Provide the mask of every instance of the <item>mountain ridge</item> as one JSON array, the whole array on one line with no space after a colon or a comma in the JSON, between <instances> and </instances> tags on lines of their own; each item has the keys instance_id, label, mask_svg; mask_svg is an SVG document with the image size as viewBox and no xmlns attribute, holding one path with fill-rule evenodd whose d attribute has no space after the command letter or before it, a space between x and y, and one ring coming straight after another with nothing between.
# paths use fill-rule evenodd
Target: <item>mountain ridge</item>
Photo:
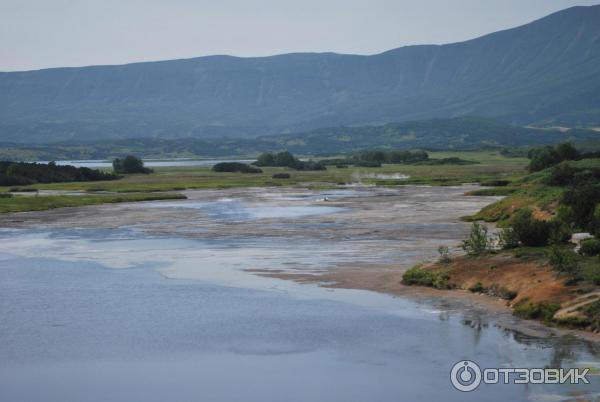
<instances>
[{"instance_id":1,"label":"mountain ridge","mask_svg":"<svg viewBox=\"0 0 600 402\"><path fill-rule=\"evenodd\" d=\"M221 55L110 66L67 67L21 72L0 72L0 138L5 141L38 143L101 137L107 139L139 137L255 137L260 135L306 131L322 127L344 125L376 125L390 122L475 115L496 119L515 125L600 125L600 9L598 5L571 7L521 26L450 44L404 46L374 55L353 55L333 53L293 53L263 57L241 57Z\"/></svg>"}]
</instances>

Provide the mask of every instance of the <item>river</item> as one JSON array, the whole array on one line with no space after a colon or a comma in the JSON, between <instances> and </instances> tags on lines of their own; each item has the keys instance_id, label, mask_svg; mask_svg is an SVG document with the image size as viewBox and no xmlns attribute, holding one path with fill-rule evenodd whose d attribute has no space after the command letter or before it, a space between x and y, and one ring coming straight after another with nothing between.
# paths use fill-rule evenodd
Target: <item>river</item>
<instances>
[{"instance_id":1,"label":"river","mask_svg":"<svg viewBox=\"0 0 600 402\"><path fill-rule=\"evenodd\" d=\"M449 377L451 366L461 359L470 359L485 367L598 367L600 351L595 345L573 337L554 336L534 337L503 328L498 317L474 306L467 308L439 299L404 298L360 290L334 289L255 275L254 270L309 272L371 264L398 264L406 268L420 259L432 257L438 244L454 246L469 228L457 218L478 209L491 199L461 196L465 188L408 187L392 190L370 188L323 191L291 189L250 189L188 192L189 200L99 206L15 215L1 218L0 238L0 401L282 401L401 401L405 400L490 401L554 401L597 397L600 387L595 375L590 385L481 385L475 392L463 393L452 388Z\"/></svg>"}]
</instances>

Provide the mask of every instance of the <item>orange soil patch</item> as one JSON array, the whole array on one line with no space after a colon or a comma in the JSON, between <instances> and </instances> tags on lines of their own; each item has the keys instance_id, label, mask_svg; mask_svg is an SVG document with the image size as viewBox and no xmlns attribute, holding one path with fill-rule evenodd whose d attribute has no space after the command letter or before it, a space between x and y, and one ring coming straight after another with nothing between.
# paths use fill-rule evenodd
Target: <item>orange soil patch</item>
<instances>
[{"instance_id":1,"label":"orange soil patch","mask_svg":"<svg viewBox=\"0 0 600 402\"><path fill-rule=\"evenodd\" d=\"M573 298L574 287L565 286L565 279L560 277L547 266L535 261L524 261L515 257L508 253L502 253L483 258L458 257L449 264L445 265L436 263L428 265L425 269L443 269L448 271L450 277L449 284L461 289L468 289L479 283L486 288L493 286L501 287L511 291L517 292L516 298L511 301L511 306L526 298L535 303L544 302L562 303Z\"/></svg>"},{"instance_id":2,"label":"orange soil patch","mask_svg":"<svg viewBox=\"0 0 600 402\"><path fill-rule=\"evenodd\" d=\"M550 212L539 209L541 208L535 207L533 210L532 215L536 220L549 221L553 218L553 216Z\"/></svg>"}]
</instances>

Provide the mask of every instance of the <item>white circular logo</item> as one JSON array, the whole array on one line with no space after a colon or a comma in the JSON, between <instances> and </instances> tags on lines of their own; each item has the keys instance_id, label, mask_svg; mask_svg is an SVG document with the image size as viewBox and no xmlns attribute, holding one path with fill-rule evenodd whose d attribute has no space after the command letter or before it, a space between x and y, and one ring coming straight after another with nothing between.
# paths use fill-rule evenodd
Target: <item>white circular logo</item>
<instances>
[{"instance_id":1,"label":"white circular logo","mask_svg":"<svg viewBox=\"0 0 600 402\"><path fill-rule=\"evenodd\" d=\"M482 378L482 374L479 366L474 361L464 360L458 362L453 366L450 375L452 384L458 391L467 392L475 390L481 382Z\"/></svg>"}]
</instances>

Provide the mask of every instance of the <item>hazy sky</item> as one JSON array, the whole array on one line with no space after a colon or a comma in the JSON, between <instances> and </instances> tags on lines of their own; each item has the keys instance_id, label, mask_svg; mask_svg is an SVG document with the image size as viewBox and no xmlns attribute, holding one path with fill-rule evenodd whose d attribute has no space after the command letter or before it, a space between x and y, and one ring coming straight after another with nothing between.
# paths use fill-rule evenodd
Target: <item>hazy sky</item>
<instances>
[{"instance_id":1,"label":"hazy sky","mask_svg":"<svg viewBox=\"0 0 600 402\"><path fill-rule=\"evenodd\" d=\"M455 42L523 24L572 5L596 5L600 0L340 0L217 0L211 1L169 0L0 0L0 71L23 70L62 66L75 66L101 64L117 64L140 61L193 57L214 54L254 56L303 51L373 54L404 45Z\"/></svg>"}]
</instances>

